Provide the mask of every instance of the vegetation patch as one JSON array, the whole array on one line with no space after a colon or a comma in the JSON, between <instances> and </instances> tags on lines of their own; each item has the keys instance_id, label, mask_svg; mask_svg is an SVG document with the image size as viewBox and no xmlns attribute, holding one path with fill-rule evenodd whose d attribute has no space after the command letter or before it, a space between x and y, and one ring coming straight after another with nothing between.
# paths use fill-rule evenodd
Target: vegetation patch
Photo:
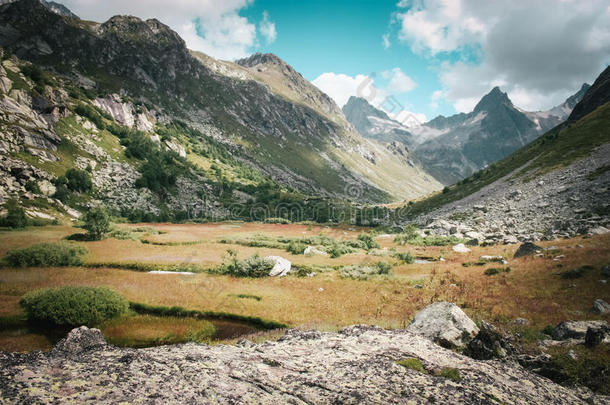
<instances>
[{"instance_id":1,"label":"vegetation patch","mask_svg":"<svg viewBox=\"0 0 610 405\"><path fill-rule=\"evenodd\" d=\"M206 273L217 273L220 271L216 268L209 268L194 264L177 263L173 264L146 263L130 262L124 263L118 262L93 262L85 264L87 268L113 268L117 269L144 272L158 271L179 272Z\"/></svg>"},{"instance_id":2,"label":"vegetation patch","mask_svg":"<svg viewBox=\"0 0 610 405\"><path fill-rule=\"evenodd\" d=\"M444 368L439 372L438 376L446 378L452 380L456 382L459 382L463 379L459 370L455 368Z\"/></svg>"},{"instance_id":3,"label":"vegetation patch","mask_svg":"<svg viewBox=\"0 0 610 405\"><path fill-rule=\"evenodd\" d=\"M414 358L407 358L396 361L396 363L406 368L414 370L423 373L427 374L427 370L424 368L423 364L420 359Z\"/></svg>"},{"instance_id":4,"label":"vegetation patch","mask_svg":"<svg viewBox=\"0 0 610 405\"><path fill-rule=\"evenodd\" d=\"M393 257L405 264L412 264L415 262L415 258L411 253L407 252L398 252L394 253L392 257Z\"/></svg>"},{"instance_id":5,"label":"vegetation patch","mask_svg":"<svg viewBox=\"0 0 610 405\"><path fill-rule=\"evenodd\" d=\"M228 263L223 264L221 272L234 277L247 277L254 278L267 277L276 263L272 260L263 258L256 254L244 260L238 260L236 251L228 250Z\"/></svg>"},{"instance_id":6,"label":"vegetation patch","mask_svg":"<svg viewBox=\"0 0 610 405\"><path fill-rule=\"evenodd\" d=\"M510 267L503 268L493 267L494 268L489 268L484 271L484 274L488 276L494 275L502 273L507 273L511 271Z\"/></svg>"},{"instance_id":7,"label":"vegetation patch","mask_svg":"<svg viewBox=\"0 0 610 405\"><path fill-rule=\"evenodd\" d=\"M102 321L119 316L127 312L129 306L127 301L122 296L107 288L91 287L69 287L53 288L34 291L23 296L19 303L26 313L29 319L49 325L58 326L77 326L84 325L91 326L96 325Z\"/></svg>"},{"instance_id":8,"label":"vegetation patch","mask_svg":"<svg viewBox=\"0 0 610 405\"><path fill-rule=\"evenodd\" d=\"M138 303L130 302L130 308L137 313L159 316L170 316L184 318L190 318L214 320L224 320L242 322L265 330L287 328L288 325L278 322L264 319L259 317L247 316L222 312L190 310L177 306L172 307L154 306Z\"/></svg>"},{"instance_id":9,"label":"vegetation patch","mask_svg":"<svg viewBox=\"0 0 610 405\"><path fill-rule=\"evenodd\" d=\"M236 298L245 299L252 299L257 301L261 301L262 299L263 298L257 295L245 294L231 294L229 295Z\"/></svg>"},{"instance_id":10,"label":"vegetation patch","mask_svg":"<svg viewBox=\"0 0 610 405\"><path fill-rule=\"evenodd\" d=\"M367 280L370 276L384 275L388 275L390 272L392 267L389 263L385 262L379 262L373 265L365 265L367 266L359 265L345 266L341 268L339 273L342 278L348 278L358 280Z\"/></svg>"},{"instance_id":11,"label":"vegetation patch","mask_svg":"<svg viewBox=\"0 0 610 405\"><path fill-rule=\"evenodd\" d=\"M577 279L582 277L588 272L595 269L594 268L594 267L589 265L585 265L574 269L563 272L560 273L560 277L564 279Z\"/></svg>"},{"instance_id":12,"label":"vegetation patch","mask_svg":"<svg viewBox=\"0 0 610 405\"><path fill-rule=\"evenodd\" d=\"M422 236L419 230L413 225L409 225L403 232L395 237L394 242L400 245L432 246L445 246L460 243L465 243L464 239L453 236L430 235Z\"/></svg>"},{"instance_id":13,"label":"vegetation patch","mask_svg":"<svg viewBox=\"0 0 610 405\"><path fill-rule=\"evenodd\" d=\"M66 242L58 243L42 243L23 248L10 250L4 260L7 265L13 267L44 267L67 266L75 266L82 265L83 256L88 253L88 249L82 246Z\"/></svg>"},{"instance_id":14,"label":"vegetation patch","mask_svg":"<svg viewBox=\"0 0 610 405\"><path fill-rule=\"evenodd\" d=\"M189 342L209 342L217 330L210 321L190 318L162 317L147 315L138 315L118 318L106 321L101 324L100 328L108 343L123 347L147 347L159 345L184 343Z\"/></svg>"}]
</instances>

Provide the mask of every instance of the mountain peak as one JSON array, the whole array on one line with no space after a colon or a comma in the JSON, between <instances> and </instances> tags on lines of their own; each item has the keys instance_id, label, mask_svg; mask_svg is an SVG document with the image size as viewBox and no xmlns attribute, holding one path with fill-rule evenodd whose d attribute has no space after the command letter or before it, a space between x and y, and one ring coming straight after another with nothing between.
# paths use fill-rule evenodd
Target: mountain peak
<instances>
[{"instance_id":1,"label":"mountain peak","mask_svg":"<svg viewBox=\"0 0 610 405\"><path fill-rule=\"evenodd\" d=\"M483 97L475 107L474 112L487 111L492 110L496 108L500 105L505 105L512 106L512 103L507 94L507 93L501 91L497 85L487 94Z\"/></svg>"},{"instance_id":2,"label":"mountain peak","mask_svg":"<svg viewBox=\"0 0 610 405\"><path fill-rule=\"evenodd\" d=\"M257 52L257 53L245 58L237 60L235 63L244 67L252 67L263 64L267 65L271 65L290 66L284 61L273 53L261 53Z\"/></svg>"}]
</instances>

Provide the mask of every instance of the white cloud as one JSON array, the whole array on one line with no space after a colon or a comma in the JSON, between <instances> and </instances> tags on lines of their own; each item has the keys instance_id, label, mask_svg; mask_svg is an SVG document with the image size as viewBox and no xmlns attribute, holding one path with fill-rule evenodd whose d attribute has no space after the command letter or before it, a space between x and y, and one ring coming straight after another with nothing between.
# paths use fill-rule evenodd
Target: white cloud
<instances>
[{"instance_id":1,"label":"white cloud","mask_svg":"<svg viewBox=\"0 0 610 405\"><path fill-rule=\"evenodd\" d=\"M190 49L201 51L217 58L232 60L249 55L257 44L256 26L246 18L239 15L240 10L250 4L253 0L223 0L222 2L214 0L174 0L170 2L165 0L65 0L64 4L82 18L102 22L116 14L133 15L144 19L156 18L176 31L185 41ZM275 24L264 17L261 25L261 34L268 41L276 35Z\"/></svg>"},{"instance_id":2,"label":"white cloud","mask_svg":"<svg viewBox=\"0 0 610 405\"><path fill-rule=\"evenodd\" d=\"M466 110L495 85L500 85L518 106L531 110L547 109L564 101L566 97L576 92L584 81L592 82L610 60L610 8L605 0L572 1L540 0L531 2L507 0L484 2L473 0L401 0L396 16L400 27L398 39L409 44L413 52L443 60L448 52L461 52L462 61L442 64L440 71L440 78L446 99L460 111ZM476 54L477 63L471 62Z\"/></svg>"},{"instance_id":3,"label":"white cloud","mask_svg":"<svg viewBox=\"0 0 610 405\"><path fill-rule=\"evenodd\" d=\"M390 70L384 71L382 73L382 77L389 80L388 90L394 94L399 94L408 92L414 89L417 85L412 79L403 72L400 68L397 67Z\"/></svg>"},{"instance_id":4,"label":"white cloud","mask_svg":"<svg viewBox=\"0 0 610 405\"><path fill-rule=\"evenodd\" d=\"M399 93L393 92L393 88L381 88L375 85L374 77L361 74L353 76L331 72L327 72L322 74L311 82L328 95L336 102L339 107L343 107L352 95L366 99L373 106L384 111L392 118L404 123L406 125L412 125L426 121L426 115L411 112L405 109L403 105L398 101L394 95ZM392 79L397 76L404 80L400 74L408 77L397 68L388 71L388 78ZM394 74L397 69L399 74ZM406 83L400 83L404 87Z\"/></svg>"},{"instance_id":5,"label":"white cloud","mask_svg":"<svg viewBox=\"0 0 610 405\"><path fill-rule=\"evenodd\" d=\"M387 32L386 34L382 35L382 45L384 49L386 49L390 48L391 44L389 37L390 36Z\"/></svg>"},{"instance_id":6,"label":"white cloud","mask_svg":"<svg viewBox=\"0 0 610 405\"><path fill-rule=\"evenodd\" d=\"M259 29L262 35L265 39L267 44L270 44L274 42L277 36L277 32L276 30L275 23L270 21L268 12L264 10L263 15L263 19L259 25Z\"/></svg>"}]
</instances>

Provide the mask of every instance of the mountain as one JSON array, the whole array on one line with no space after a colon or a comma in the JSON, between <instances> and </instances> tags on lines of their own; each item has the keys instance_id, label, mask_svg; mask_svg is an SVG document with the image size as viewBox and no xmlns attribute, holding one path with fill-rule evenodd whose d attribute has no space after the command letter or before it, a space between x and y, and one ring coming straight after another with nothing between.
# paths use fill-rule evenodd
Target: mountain
<instances>
[{"instance_id":1,"label":"mountain","mask_svg":"<svg viewBox=\"0 0 610 405\"><path fill-rule=\"evenodd\" d=\"M52 1L39 0L42 5L43 5L53 12L59 15L66 17L75 18L79 17L73 13L66 7L62 4ZM0 0L0 5L2 5L14 2L18 0Z\"/></svg>"},{"instance_id":2,"label":"mountain","mask_svg":"<svg viewBox=\"0 0 610 405\"><path fill-rule=\"evenodd\" d=\"M467 114L462 113L449 117L440 116L421 126L410 130L417 145L414 151L426 170L444 184L452 184L501 159L537 138L538 136L564 121L568 116L574 106L583 96L589 87L586 83L578 92L566 100L563 104L545 112L527 112L515 107L507 95L496 87L481 99L472 112Z\"/></svg>"},{"instance_id":3,"label":"mountain","mask_svg":"<svg viewBox=\"0 0 610 405\"><path fill-rule=\"evenodd\" d=\"M132 16L116 16L101 24L59 14L38 0L21 0L0 6L0 45L2 52L0 111L8 116L0 122L3 159L0 169L13 180L0 193L2 200L27 194L37 202L54 194L50 191L71 168L89 169L95 187L90 198L65 199L64 206L79 208L99 200L120 211L165 212L179 213L200 205L217 212L230 210L234 201L241 201L245 211L257 203L312 201L347 198L363 202L380 202L420 196L441 187L438 182L410 160L408 152L401 145L383 144L360 137L334 102L278 57L258 54L237 63L221 61L187 49L182 38L155 18L144 21ZM42 184L47 193L26 193L25 184L31 182ZM19 178L15 173L35 174Z\"/></svg>"},{"instance_id":4,"label":"mountain","mask_svg":"<svg viewBox=\"0 0 610 405\"><path fill-rule=\"evenodd\" d=\"M555 239L580 234L600 234L610 232L610 205L607 198L610 185L610 89L608 80L610 69L606 68L575 106L569 119L508 156L449 187L445 191L416 202L409 207L410 218L434 233L448 234L451 229L489 243L514 243L519 240ZM506 103L506 99L497 93L496 96L502 100L501 104Z\"/></svg>"},{"instance_id":5,"label":"mountain","mask_svg":"<svg viewBox=\"0 0 610 405\"><path fill-rule=\"evenodd\" d=\"M582 100L575 106L570 115L568 121L572 122L576 121L590 113L600 106L610 101L610 67L606 67L606 68L595 81L593 85L582 98Z\"/></svg>"},{"instance_id":6,"label":"mountain","mask_svg":"<svg viewBox=\"0 0 610 405\"><path fill-rule=\"evenodd\" d=\"M383 111L376 108L371 105L363 98L351 96L348 101L342 109L347 119L362 136L382 142L399 142L409 146L412 142L412 136L407 127L397 121L392 119Z\"/></svg>"}]
</instances>

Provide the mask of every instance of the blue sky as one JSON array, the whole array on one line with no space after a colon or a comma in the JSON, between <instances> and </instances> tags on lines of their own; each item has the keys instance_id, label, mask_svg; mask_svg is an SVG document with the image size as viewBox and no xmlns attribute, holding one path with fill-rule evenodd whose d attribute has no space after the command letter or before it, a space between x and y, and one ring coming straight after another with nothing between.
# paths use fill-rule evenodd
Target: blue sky
<instances>
[{"instance_id":1,"label":"blue sky","mask_svg":"<svg viewBox=\"0 0 610 405\"><path fill-rule=\"evenodd\" d=\"M363 83L373 84L377 93L369 102L379 107L389 97L420 119L431 119L437 115L471 111L478 100L494 86L500 86L517 106L530 111L550 109L577 91L584 82L591 83L610 61L610 6L606 0L398 0L390 1L340 0L332 1L308 0L64 0L64 4L83 18L101 22L116 14L129 14L144 18L157 18L177 31L191 48L225 60L233 60L257 52L271 52L279 56L341 104L351 95L362 94L356 90Z\"/></svg>"}]
</instances>

